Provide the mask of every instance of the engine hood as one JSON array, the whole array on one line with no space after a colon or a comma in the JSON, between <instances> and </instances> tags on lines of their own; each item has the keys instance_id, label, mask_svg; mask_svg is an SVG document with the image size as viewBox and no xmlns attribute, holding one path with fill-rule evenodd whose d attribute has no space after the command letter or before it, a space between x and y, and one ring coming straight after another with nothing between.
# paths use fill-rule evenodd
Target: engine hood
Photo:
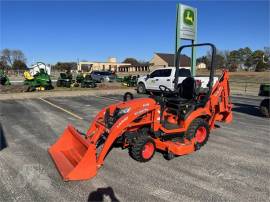
<instances>
[{"instance_id":1,"label":"engine hood","mask_svg":"<svg viewBox=\"0 0 270 202\"><path fill-rule=\"evenodd\" d=\"M131 109L140 108L146 108L152 106L156 104L156 101L154 99L148 98L138 98L136 99L135 99L124 102L117 104L116 107L122 109L130 107Z\"/></svg>"},{"instance_id":2,"label":"engine hood","mask_svg":"<svg viewBox=\"0 0 270 202\"><path fill-rule=\"evenodd\" d=\"M145 81L147 77L148 76L141 76L138 78L138 82L141 81Z\"/></svg>"}]
</instances>

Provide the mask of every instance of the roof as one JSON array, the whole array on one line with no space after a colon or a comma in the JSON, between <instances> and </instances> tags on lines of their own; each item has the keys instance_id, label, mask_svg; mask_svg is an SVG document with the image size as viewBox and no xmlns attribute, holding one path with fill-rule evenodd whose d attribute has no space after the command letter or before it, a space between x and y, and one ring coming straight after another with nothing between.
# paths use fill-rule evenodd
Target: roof
<instances>
[{"instance_id":1,"label":"roof","mask_svg":"<svg viewBox=\"0 0 270 202\"><path fill-rule=\"evenodd\" d=\"M161 58L168 63L168 66L175 66L174 61L175 54L161 53L154 53L157 55ZM190 57L189 57L185 55L181 55L180 58L180 64L182 67L186 67L191 65Z\"/></svg>"}]
</instances>

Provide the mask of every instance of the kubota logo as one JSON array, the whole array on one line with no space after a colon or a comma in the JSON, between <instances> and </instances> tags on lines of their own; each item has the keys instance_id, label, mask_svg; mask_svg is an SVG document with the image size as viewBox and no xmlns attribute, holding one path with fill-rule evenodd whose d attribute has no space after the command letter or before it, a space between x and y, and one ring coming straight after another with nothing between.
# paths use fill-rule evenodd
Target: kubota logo
<instances>
[{"instance_id":1,"label":"kubota logo","mask_svg":"<svg viewBox=\"0 0 270 202\"><path fill-rule=\"evenodd\" d=\"M185 9L184 12L183 16L184 22L186 25L193 26L194 24L195 17L194 16L194 11L190 9Z\"/></svg>"}]
</instances>

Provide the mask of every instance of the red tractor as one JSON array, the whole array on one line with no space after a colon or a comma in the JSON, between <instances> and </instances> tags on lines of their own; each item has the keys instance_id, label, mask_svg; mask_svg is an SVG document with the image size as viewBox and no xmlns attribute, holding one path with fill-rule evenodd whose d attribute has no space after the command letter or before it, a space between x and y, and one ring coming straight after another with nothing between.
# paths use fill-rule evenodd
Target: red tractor
<instances>
[{"instance_id":1,"label":"red tractor","mask_svg":"<svg viewBox=\"0 0 270 202\"><path fill-rule=\"evenodd\" d=\"M160 86L161 96L154 96L152 95L148 98L139 98L113 104L101 110L95 118L86 134L80 132L70 125L65 130L63 134L57 142L49 148L49 152L64 180L82 180L91 178L95 176L99 168L104 164L104 160L109 151L115 143L120 143L123 148L128 148L132 158L140 162L148 162L154 155L156 150L162 151L167 159L171 159L176 156L186 155L200 149L208 140L210 132L215 126L216 121L228 123L232 121L232 105L230 100L229 79L228 71L224 70L222 75L217 82L213 84L214 72L214 61L216 50L215 45L208 43L202 44L186 45L179 48L177 57L175 81L175 90L173 91L164 86ZM212 60L208 86L208 90L201 91L198 83L193 77L189 77L184 80L179 88L177 86L178 82L179 62L180 54L184 47L210 46L212 49Z\"/></svg>"}]
</instances>

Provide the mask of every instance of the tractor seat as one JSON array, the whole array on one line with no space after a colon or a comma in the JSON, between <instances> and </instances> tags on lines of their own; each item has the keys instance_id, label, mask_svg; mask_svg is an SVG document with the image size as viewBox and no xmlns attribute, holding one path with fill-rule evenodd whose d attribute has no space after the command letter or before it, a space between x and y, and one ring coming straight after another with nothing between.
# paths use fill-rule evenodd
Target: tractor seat
<instances>
[{"instance_id":1,"label":"tractor seat","mask_svg":"<svg viewBox=\"0 0 270 202\"><path fill-rule=\"evenodd\" d=\"M197 94L196 83L194 78L192 77L187 77L187 78L183 80L182 84L180 85L179 92L180 93L175 96L166 98L166 105L168 108L177 109L177 110L183 106L190 105L194 103L194 98L195 98Z\"/></svg>"}]
</instances>

